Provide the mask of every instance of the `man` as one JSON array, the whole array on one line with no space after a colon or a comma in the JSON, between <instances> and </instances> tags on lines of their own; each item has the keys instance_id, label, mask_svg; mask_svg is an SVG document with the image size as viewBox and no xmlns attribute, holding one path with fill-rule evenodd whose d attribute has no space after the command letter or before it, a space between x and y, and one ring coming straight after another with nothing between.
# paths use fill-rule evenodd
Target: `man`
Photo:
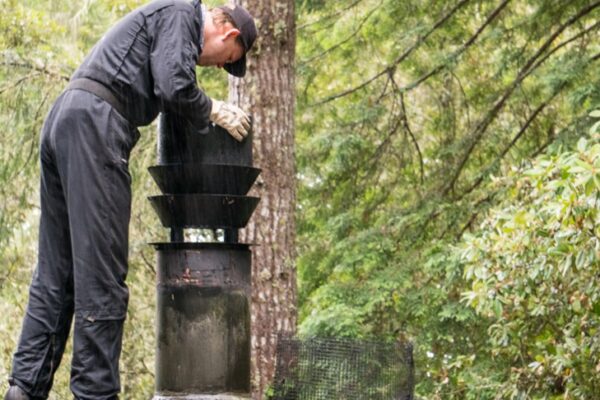
<instances>
[{"instance_id":1,"label":"man","mask_svg":"<svg viewBox=\"0 0 600 400\"><path fill-rule=\"evenodd\" d=\"M76 399L117 399L120 388L118 365L129 291L125 282L127 271L128 235L131 201L131 180L128 170L129 154L139 137L137 127L151 123L161 111L177 114L195 127L199 134L206 133L210 121L220 125L239 141L248 134L249 118L243 111L235 106L211 99L197 88L195 65L224 67L231 75L245 76L246 56L258 34L252 18L241 6L222 7L207 11L197 0L190 4L181 0L157 0L132 12L112 28L96 45L73 76L69 85L56 101L46 118L41 137L41 211L38 264L31 283L29 301L17 350L14 355L10 387L5 400L44 399L48 397L54 374L60 362L74 315L73 354L71 369L71 389Z\"/></svg>"}]
</instances>

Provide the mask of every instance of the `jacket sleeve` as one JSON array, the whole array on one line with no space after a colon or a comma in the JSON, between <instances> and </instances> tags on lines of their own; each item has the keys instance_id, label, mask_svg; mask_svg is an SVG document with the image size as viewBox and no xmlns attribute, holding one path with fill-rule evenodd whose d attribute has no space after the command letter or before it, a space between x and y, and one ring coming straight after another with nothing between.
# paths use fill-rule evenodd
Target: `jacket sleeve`
<instances>
[{"instance_id":1,"label":"jacket sleeve","mask_svg":"<svg viewBox=\"0 0 600 400\"><path fill-rule=\"evenodd\" d=\"M153 32L151 33L152 41L150 60L154 84L154 93L161 103L162 109L176 114L188 120L197 130L205 132L208 125L212 102L208 96L198 88L195 69L199 53L194 38L197 38L200 32L194 32L200 28L194 22L193 14L186 9L176 8L171 8L161 13L155 22Z\"/></svg>"}]
</instances>

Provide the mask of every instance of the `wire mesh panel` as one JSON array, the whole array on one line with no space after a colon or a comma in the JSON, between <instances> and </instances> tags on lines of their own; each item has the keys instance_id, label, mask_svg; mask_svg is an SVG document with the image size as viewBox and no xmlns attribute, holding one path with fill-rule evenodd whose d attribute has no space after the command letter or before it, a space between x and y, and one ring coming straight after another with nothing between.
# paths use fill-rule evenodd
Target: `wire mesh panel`
<instances>
[{"instance_id":1,"label":"wire mesh panel","mask_svg":"<svg viewBox=\"0 0 600 400\"><path fill-rule=\"evenodd\" d=\"M315 339L301 340L293 338L280 337L277 348L277 361L272 400L413 400L414 368L411 345L406 343L389 343L340 339Z\"/></svg>"}]
</instances>

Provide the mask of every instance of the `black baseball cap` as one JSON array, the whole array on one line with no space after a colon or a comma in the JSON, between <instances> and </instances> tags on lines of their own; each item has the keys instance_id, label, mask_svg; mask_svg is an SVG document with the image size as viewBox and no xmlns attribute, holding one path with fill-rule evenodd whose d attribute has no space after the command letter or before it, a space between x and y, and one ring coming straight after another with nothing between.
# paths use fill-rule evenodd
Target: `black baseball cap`
<instances>
[{"instance_id":1,"label":"black baseball cap","mask_svg":"<svg viewBox=\"0 0 600 400\"><path fill-rule=\"evenodd\" d=\"M244 77L246 70L246 54L252 47L257 35L257 30L253 18L243 7L237 5L232 8L228 6L224 6L218 7L225 13L230 16L234 23L236 28L240 31L239 37L244 48L244 52L241 58L234 63L225 64L224 68L228 73L237 77Z\"/></svg>"}]
</instances>

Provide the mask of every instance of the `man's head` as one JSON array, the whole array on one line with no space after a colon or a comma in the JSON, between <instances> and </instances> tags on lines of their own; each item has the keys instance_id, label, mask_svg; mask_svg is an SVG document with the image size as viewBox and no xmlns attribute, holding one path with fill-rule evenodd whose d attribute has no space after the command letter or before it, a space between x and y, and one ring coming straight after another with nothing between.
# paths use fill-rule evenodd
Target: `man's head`
<instances>
[{"instance_id":1,"label":"man's head","mask_svg":"<svg viewBox=\"0 0 600 400\"><path fill-rule=\"evenodd\" d=\"M240 77L245 76L246 66L246 54L251 48L257 36L257 31L253 18L242 6L222 6L210 10L204 23L204 45L198 61L198 65L223 67L232 75Z\"/></svg>"}]
</instances>

